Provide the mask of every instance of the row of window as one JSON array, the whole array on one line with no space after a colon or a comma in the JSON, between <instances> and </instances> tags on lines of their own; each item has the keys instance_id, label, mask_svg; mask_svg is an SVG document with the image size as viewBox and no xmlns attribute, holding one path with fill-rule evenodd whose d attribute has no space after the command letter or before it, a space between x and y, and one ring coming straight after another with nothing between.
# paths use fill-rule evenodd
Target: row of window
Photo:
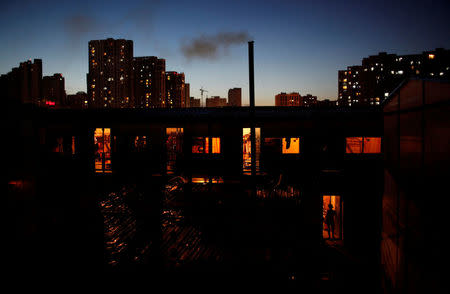
<instances>
[{"instance_id":1,"label":"row of window","mask_svg":"<svg viewBox=\"0 0 450 294\"><path fill-rule=\"evenodd\" d=\"M102 173L111 171L111 128L97 128L94 132L95 156L95 171ZM381 153L381 137L346 137L346 154L359 154L363 153L370 154L374 154ZM222 154L221 137L194 137L192 140L192 154ZM167 144L168 162L175 161L177 154L181 154L183 149L182 146L183 128L167 128ZM300 154L300 137L283 138L264 138L264 145L269 146L279 146L280 150L282 154ZM251 151L250 128L243 128L242 149L244 166L250 164L251 160ZM140 152L147 150L149 142L147 136L135 136L133 143L133 151ZM259 157L261 144L260 128L256 128L255 140L257 145L255 147L257 162ZM57 153L63 153L63 138L60 136L52 150ZM72 137L71 148L71 153L75 155L75 137Z\"/></svg>"},{"instance_id":2,"label":"row of window","mask_svg":"<svg viewBox=\"0 0 450 294\"><path fill-rule=\"evenodd\" d=\"M363 153L372 154L381 153L381 137L346 137L346 154L354 154ZM221 154L221 137L194 137L192 141L192 154ZM300 137L295 137L293 138L281 138L281 154L300 154ZM136 136L134 143L134 147L136 151L143 151L147 145L147 136ZM251 149L250 139L249 136L243 136L243 153L249 153ZM268 145L280 140L280 138L265 138L264 142Z\"/></svg>"}]
</instances>

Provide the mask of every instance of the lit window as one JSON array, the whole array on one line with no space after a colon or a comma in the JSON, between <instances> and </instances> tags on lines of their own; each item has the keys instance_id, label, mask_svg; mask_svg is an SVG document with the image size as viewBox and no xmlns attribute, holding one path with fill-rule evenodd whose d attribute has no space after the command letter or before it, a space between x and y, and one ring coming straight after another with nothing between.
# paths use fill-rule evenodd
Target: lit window
<instances>
[{"instance_id":1,"label":"lit window","mask_svg":"<svg viewBox=\"0 0 450 294\"><path fill-rule=\"evenodd\" d=\"M63 143L63 137L59 137L57 138L55 143L56 143L53 149L53 152L58 153L62 153L64 152Z\"/></svg>"},{"instance_id":2,"label":"lit window","mask_svg":"<svg viewBox=\"0 0 450 294\"><path fill-rule=\"evenodd\" d=\"M221 147L220 138L218 137L213 137L211 138L212 140L212 152L213 154L217 154L221 153Z\"/></svg>"},{"instance_id":3,"label":"lit window","mask_svg":"<svg viewBox=\"0 0 450 294\"><path fill-rule=\"evenodd\" d=\"M362 153L362 137L347 137L346 140L346 153Z\"/></svg>"},{"instance_id":4,"label":"lit window","mask_svg":"<svg viewBox=\"0 0 450 294\"><path fill-rule=\"evenodd\" d=\"M96 128L94 133L95 155L95 173L112 173L111 166L111 138L110 136L111 132L110 128Z\"/></svg>"},{"instance_id":5,"label":"lit window","mask_svg":"<svg viewBox=\"0 0 450 294\"><path fill-rule=\"evenodd\" d=\"M300 144L300 138L283 138L282 141L282 153L285 154L299 154L300 152L300 147L299 142Z\"/></svg>"},{"instance_id":6,"label":"lit window","mask_svg":"<svg viewBox=\"0 0 450 294\"><path fill-rule=\"evenodd\" d=\"M73 156L75 153L75 149L76 151L75 146L75 136L72 136L71 148L72 154Z\"/></svg>"},{"instance_id":7,"label":"lit window","mask_svg":"<svg viewBox=\"0 0 450 294\"><path fill-rule=\"evenodd\" d=\"M381 137L347 137L346 140L346 153L350 154L363 153L370 153L374 154L377 153L381 153Z\"/></svg>"},{"instance_id":8,"label":"lit window","mask_svg":"<svg viewBox=\"0 0 450 294\"><path fill-rule=\"evenodd\" d=\"M166 147L167 151L166 170L166 174L175 174L177 167L177 161L178 157L182 155L183 149L183 138L184 128L166 128Z\"/></svg>"},{"instance_id":9,"label":"lit window","mask_svg":"<svg viewBox=\"0 0 450 294\"><path fill-rule=\"evenodd\" d=\"M209 153L209 142L208 137L195 137L194 139L193 137L192 153L196 154Z\"/></svg>"},{"instance_id":10,"label":"lit window","mask_svg":"<svg viewBox=\"0 0 450 294\"><path fill-rule=\"evenodd\" d=\"M147 137L145 136L136 136L134 142L134 149L135 151L140 152L145 151L145 150L147 146Z\"/></svg>"},{"instance_id":11,"label":"lit window","mask_svg":"<svg viewBox=\"0 0 450 294\"><path fill-rule=\"evenodd\" d=\"M216 154L220 154L221 150L220 142L220 138L218 137L193 137L192 153L197 154L208 154L210 150L209 151L210 142L212 142L212 144L211 149L212 147L211 153Z\"/></svg>"},{"instance_id":12,"label":"lit window","mask_svg":"<svg viewBox=\"0 0 450 294\"><path fill-rule=\"evenodd\" d=\"M252 171L252 151L251 132L251 128L243 128L242 137L242 148L243 160L242 171L244 175L251 175ZM261 128L255 128L255 171L259 173L260 167L260 161L261 139Z\"/></svg>"},{"instance_id":13,"label":"lit window","mask_svg":"<svg viewBox=\"0 0 450 294\"><path fill-rule=\"evenodd\" d=\"M380 153L381 151L381 137L364 137L363 146L363 153Z\"/></svg>"},{"instance_id":14,"label":"lit window","mask_svg":"<svg viewBox=\"0 0 450 294\"><path fill-rule=\"evenodd\" d=\"M428 58L430 59L434 59L435 57L435 55L433 54L428 54Z\"/></svg>"}]
</instances>

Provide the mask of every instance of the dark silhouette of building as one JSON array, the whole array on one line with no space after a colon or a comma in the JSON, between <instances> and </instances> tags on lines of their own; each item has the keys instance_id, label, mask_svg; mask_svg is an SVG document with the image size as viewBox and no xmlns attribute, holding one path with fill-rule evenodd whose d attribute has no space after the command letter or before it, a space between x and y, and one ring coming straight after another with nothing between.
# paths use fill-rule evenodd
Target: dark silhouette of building
<instances>
[{"instance_id":1,"label":"dark silhouette of building","mask_svg":"<svg viewBox=\"0 0 450 294\"><path fill-rule=\"evenodd\" d=\"M133 58L133 72L134 102L133 104L135 108L154 108L163 107L166 98L165 79L165 59L160 59L154 56L149 57L137 57Z\"/></svg>"},{"instance_id":2,"label":"dark silhouette of building","mask_svg":"<svg viewBox=\"0 0 450 294\"><path fill-rule=\"evenodd\" d=\"M190 85L189 83L185 83L185 107L191 107L190 104L191 100L190 102Z\"/></svg>"},{"instance_id":3,"label":"dark silhouette of building","mask_svg":"<svg viewBox=\"0 0 450 294\"><path fill-rule=\"evenodd\" d=\"M68 94L67 97L67 106L70 108L78 109L83 108L88 108L88 98L87 93L80 91L75 94Z\"/></svg>"},{"instance_id":4,"label":"dark silhouette of building","mask_svg":"<svg viewBox=\"0 0 450 294\"><path fill-rule=\"evenodd\" d=\"M405 79L411 77L448 79L450 74L450 50L439 48L433 51L426 51L420 54L404 55L388 54L385 52L381 52L377 55L367 57L362 60L362 65L350 66L345 70L338 71L338 104L341 106L372 106L380 105L383 100Z\"/></svg>"},{"instance_id":5,"label":"dark silhouette of building","mask_svg":"<svg viewBox=\"0 0 450 294\"><path fill-rule=\"evenodd\" d=\"M190 107L201 107L200 100L200 98L190 97Z\"/></svg>"},{"instance_id":6,"label":"dark silhouette of building","mask_svg":"<svg viewBox=\"0 0 450 294\"><path fill-rule=\"evenodd\" d=\"M7 103L14 104L22 103L27 104L34 104L39 105L42 94L42 59L34 59L34 63L30 60L20 63L19 67L14 68L8 73L0 77L1 82L2 96L4 96Z\"/></svg>"},{"instance_id":7,"label":"dark silhouette of building","mask_svg":"<svg viewBox=\"0 0 450 294\"><path fill-rule=\"evenodd\" d=\"M315 104L313 105L320 107L335 107L336 105L336 100L333 100L325 99L323 100L317 100Z\"/></svg>"},{"instance_id":8,"label":"dark silhouette of building","mask_svg":"<svg viewBox=\"0 0 450 294\"><path fill-rule=\"evenodd\" d=\"M317 105L318 103L317 96L314 96L310 94L306 94L308 95L303 96L303 106L308 107L313 107Z\"/></svg>"},{"instance_id":9,"label":"dark silhouette of building","mask_svg":"<svg viewBox=\"0 0 450 294\"><path fill-rule=\"evenodd\" d=\"M100 108L122 108L133 107L132 102L133 92L132 77L133 41L129 40L109 38L105 40L93 40L89 42L89 72L87 75L87 86L89 102L89 107Z\"/></svg>"},{"instance_id":10,"label":"dark silhouette of building","mask_svg":"<svg viewBox=\"0 0 450 294\"><path fill-rule=\"evenodd\" d=\"M227 100L226 98L222 98L219 96L211 96L213 97L206 98L206 107L223 107L227 106Z\"/></svg>"},{"instance_id":11,"label":"dark silhouette of building","mask_svg":"<svg viewBox=\"0 0 450 294\"><path fill-rule=\"evenodd\" d=\"M171 72L166 72L166 101L162 107L169 108L185 108L186 106L185 93L186 95L185 86L185 77L184 73L180 73L173 71L169 71Z\"/></svg>"},{"instance_id":12,"label":"dark silhouette of building","mask_svg":"<svg viewBox=\"0 0 450 294\"><path fill-rule=\"evenodd\" d=\"M450 257L447 243L444 241L449 227L448 204L448 167L450 163L450 103L450 82L441 80L412 78L405 81L390 94L383 104L384 122L384 188L382 204L381 264L384 274L384 288L387 293L443 293L448 286L448 277Z\"/></svg>"},{"instance_id":13,"label":"dark silhouette of building","mask_svg":"<svg viewBox=\"0 0 450 294\"><path fill-rule=\"evenodd\" d=\"M66 99L65 84L65 80L61 73L56 73L52 76L44 76L42 80L42 97L40 102L42 106L53 107L59 107L68 105Z\"/></svg>"},{"instance_id":14,"label":"dark silhouette of building","mask_svg":"<svg viewBox=\"0 0 450 294\"><path fill-rule=\"evenodd\" d=\"M242 89L240 88L233 88L228 90L228 106L242 107Z\"/></svg>"}]
</instances>

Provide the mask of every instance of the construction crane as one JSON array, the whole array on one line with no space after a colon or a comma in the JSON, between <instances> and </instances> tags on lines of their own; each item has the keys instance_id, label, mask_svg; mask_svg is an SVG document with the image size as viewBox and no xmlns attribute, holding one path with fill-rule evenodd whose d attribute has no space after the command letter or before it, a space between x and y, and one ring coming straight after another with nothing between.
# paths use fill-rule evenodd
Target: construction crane
<instances>
[{"instance_id":1,"label":"construction crane","mask_svg":"<svg viewBox=\"0 0 450 294\"><path fill-rule=\"evenodd\" d=\"M199 106L204 106L203 99L203 94L204 92L208 92L208 91L203 89L203 87L200 88L201 96L201 105Z\"/></svg>"}]
</instances>

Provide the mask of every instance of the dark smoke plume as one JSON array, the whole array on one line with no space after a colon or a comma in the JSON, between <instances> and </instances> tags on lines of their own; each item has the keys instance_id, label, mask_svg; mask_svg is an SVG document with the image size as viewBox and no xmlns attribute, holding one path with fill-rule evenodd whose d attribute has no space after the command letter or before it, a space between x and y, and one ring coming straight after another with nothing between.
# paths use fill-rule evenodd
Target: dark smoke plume
<instances>
[{"instance_id":1,"label":"dark smoke plume","mask_svg":"<svg viewBox=\"0 0 450 294\"><path fill-rule=\"evenodd\" d=\"M252 38L245 32L222 32L215 35L211 35L207 36L203 35L199 37L183 43L181 47L181 50L184 56L188 59L198 58L203 59L216 59L225 54L230 46L244 43L250 40Z\"/></svg>"}]
</instances>

